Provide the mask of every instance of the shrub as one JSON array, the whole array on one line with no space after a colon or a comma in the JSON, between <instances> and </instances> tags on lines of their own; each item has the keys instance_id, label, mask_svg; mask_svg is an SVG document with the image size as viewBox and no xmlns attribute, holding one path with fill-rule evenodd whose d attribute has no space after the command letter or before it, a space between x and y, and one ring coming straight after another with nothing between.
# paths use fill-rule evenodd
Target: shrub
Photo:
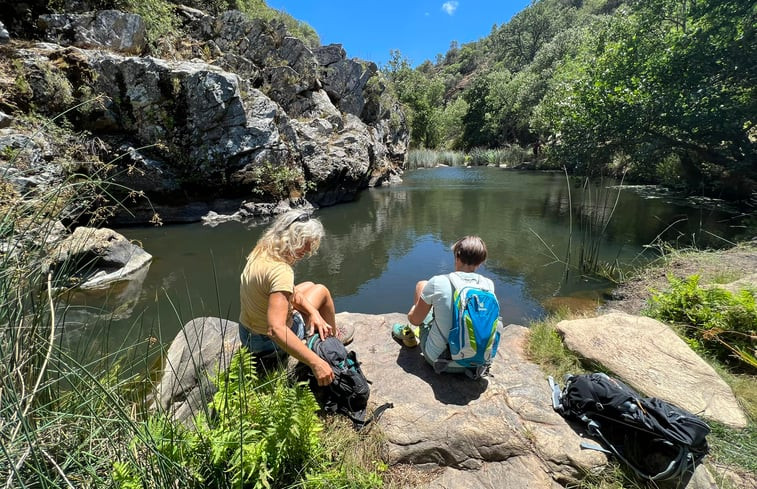
<instances>
[{"instance_id":1,"label":"shrub","mask_svg":"<svg viewBox=\"0 0 757 489\"><path fill-rule=\"evenodd\" d=\"M262 195L267 195L279 200L289 198L299 198L303 196L314 187L313 182L306 182L302 169L286 164L275 164L268 161L254 169L254 174L256 186L253 192Z\"/></svg>"},{"instance_id":2,"label":"shrub","mask_svg":"<svg viewBox=\"0 0 757 489\"><path fill-rule=\"evenodd\" d=\"M757 309L754 290L742 290L737 293L732 293L719 287L703 288L699 286L699 275L694 275L682 280L669 276L670 290L663 292L656 292L652 297L647 311L652 317L680 324L683 334L694 350L711 354L726 364L733 364L734 357L753 369L757 369L755 346L757 339Z\"/></svg>"}]
</instances>

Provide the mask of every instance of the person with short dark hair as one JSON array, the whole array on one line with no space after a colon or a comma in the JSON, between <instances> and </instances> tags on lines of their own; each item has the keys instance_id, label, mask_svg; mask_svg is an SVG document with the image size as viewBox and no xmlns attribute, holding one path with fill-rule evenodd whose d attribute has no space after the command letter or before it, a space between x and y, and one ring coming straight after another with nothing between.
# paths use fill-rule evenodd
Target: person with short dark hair
<instances>
[{"instance_id":1,"label":"person with short dark hair","mask_svg":"<svg viewBox=\"0 0 757 489\"><path fill-rule=\"evenodd\" d=\"M448 335L453 323L452 301L454 290L447 273L417 282L415 289L414 302L407 315L409 323L421 328L413 328L407 325L397 324L393 326L392 335L395 340L408 347L419 345L427 362L433 366L437 372L464 372L466 368L449 359ZM494 286L493 281L475 272L483 264L487 257L487 248L483 240L477 236L465 236L454 243L451 248L454 258L454 273L459 282L493 292Z\"/></svg>"}]
</instances>

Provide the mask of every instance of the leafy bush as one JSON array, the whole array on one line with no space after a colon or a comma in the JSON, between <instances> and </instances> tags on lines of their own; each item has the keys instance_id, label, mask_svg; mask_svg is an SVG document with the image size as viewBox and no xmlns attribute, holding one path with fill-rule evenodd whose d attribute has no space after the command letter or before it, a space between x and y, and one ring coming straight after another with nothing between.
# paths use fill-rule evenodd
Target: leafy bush
<instances>
[{"instance_id":1,"label":"leafy bush","mask_svg":"<svg viewBox=\"0 0 757 489\"><path fill-rule=\"evenodd\" d=\"M670 291L654 293L647 313L654 317L682 325L682 330L690 345L696 350L712 354L728 365L735 358L757 370L757 361L755 347L757 340L757 309L754 290L741 290L737 294L718 287L706 288L699 287L699 275L694 275L682 280L669 276Z\"/></svg>"},{"instance_id":2,"label":"leafy bush","mask_svg":"<svg viewBox=\"0 0 757 489\"><path fill-rule=\"evenodd\" d=\"M256 186L253 191L258 194L270 196L277 199L298 198L303 196L314 187L314 182L306 182L302 169L285 164L275 164L267 161L253 170L256 182Z\"/></svg>"}]
</instances>

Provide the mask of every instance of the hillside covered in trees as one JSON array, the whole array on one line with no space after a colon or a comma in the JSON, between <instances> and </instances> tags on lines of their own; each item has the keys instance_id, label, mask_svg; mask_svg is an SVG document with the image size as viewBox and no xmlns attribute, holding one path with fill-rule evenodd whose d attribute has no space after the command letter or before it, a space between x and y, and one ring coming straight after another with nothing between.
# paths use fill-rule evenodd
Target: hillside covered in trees
<instances>
[{"instance_id":1,"label":"hillside covered in trees","mask_svg":"<svg viewBox=\"0 0 757 489\"><path fill-rule=\"evenodd\" d=\"M548 158L541 164L582 174L626 174L626 180L664 184L691 192L745 201L753 200L757 186L757 129L754 122L757 111L757 4L741 0L537 0L505 24L494 25L489 35L475 42L459 45L453 41L447 53L413 68L398 50L384 69L409 114L413 148L469 150L510 145L532 146Z\"/></svg>"}]
</instances>

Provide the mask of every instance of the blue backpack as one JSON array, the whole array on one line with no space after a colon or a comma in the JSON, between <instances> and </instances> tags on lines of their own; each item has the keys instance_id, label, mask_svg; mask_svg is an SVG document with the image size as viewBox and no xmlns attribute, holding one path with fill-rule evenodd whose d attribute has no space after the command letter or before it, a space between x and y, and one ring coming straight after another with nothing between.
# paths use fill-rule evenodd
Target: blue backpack
<instances>
[{"instance_id":1,"label":"blue backpack","mask_svg":"<svg viewBox=\"0 0 757 489\"><path fill-rule=\"evenodd\" d=\"M476 370L476 377L486 372L497 352L500 335L498 327L500 323L500 310L497 298L492 291L482 289L474 285L467 284L454 274L448 274L453 290L452 308L453 312L453 323L448 336L449 350L451 359L459 365Z\"/></svg>"}]
</instances>

